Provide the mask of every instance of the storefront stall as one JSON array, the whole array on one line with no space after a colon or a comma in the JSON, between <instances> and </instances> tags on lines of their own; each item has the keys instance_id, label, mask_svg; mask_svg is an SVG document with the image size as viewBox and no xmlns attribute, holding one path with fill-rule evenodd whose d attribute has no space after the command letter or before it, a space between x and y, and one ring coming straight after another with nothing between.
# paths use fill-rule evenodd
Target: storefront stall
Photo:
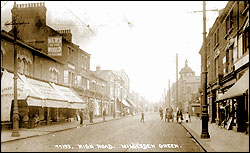
<instances>
[{"instance_id":1,"label":"storefront stall","mask_svg":"<svg viewBox=\"0 0 250 153\"><path fill-rule=\"evenodd\" d=\"M70 118L74 118L76 115L76 109L80 109L86 107L86 104L69 88L57 85L43 81L30 78L27 78L26 76L18 74L17 86L19 109L20 122L24 122L29 121L34 118L39 118L40 122L51 122L65 121ZM13 74L4 70L3 75L1 79L1 120L2 122L6 121L7 122L12 120L12 106L13 108L12 102L14 98L13 93Z\"/></svg>"},{"instance_id":2,"label":"storefront stall","mask_svg":"<svg viewBox=\"0 0 250 153\"><path fill-rule=\"evenodd\" d=\"M240 132L244 132L247 131L249 124L249 97L248 93L249 87L249 69L247 69L240 79L224 94L219 98L216 100L217 104L219 116L220 122L225 128L229 129L235 125L236 126L236 130Z\"/></svg>"}]
</instances>

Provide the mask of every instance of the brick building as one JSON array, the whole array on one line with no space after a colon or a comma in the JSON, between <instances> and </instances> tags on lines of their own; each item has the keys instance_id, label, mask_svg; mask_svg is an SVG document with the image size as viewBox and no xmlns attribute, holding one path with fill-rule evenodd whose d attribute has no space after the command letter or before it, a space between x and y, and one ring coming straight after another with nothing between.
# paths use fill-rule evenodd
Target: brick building
<instances>
[{"instance_id":1,"label":"brick building","mask_svg":"<svg viewBox=\"0 0 250 153\"><path fill-rule=\"evenodd\" d=\"M27 81L31 87L43 92L43 96L47 97L47 102L41 102L43 106L35 109L34 112L38 114L43 120L46 116L46 114L51 114L47 117L55 118L54 120L67 119L70 117L75 117L77 110L85 108L89 98L85 96L85 92L91 89L87 88L93 77L90 72L90 55L84 51L77 45L72 42L72 35L70 30L56 30L46 25L46 8L44 3L31 3L27 4L14 4L12 11L12 19L18 22L23 22L28 23L18 26L17 43L17 61L19 77L21 81ZM5 74L13 73L14 54L13 50L13 29L9 32L1 31L1 65L2 71ZM45 93L48 89L52 93ZM10 73L5 73L5 70L7 70ZM55 91L59 93L58 97L56 97L57 93ZM1 99L5 97L1 94ZM48 99L49 95L52 99ZM31 104L31 100L27 102ZM69 111L69 109L73 109L73 111ZM37 99L42 98L38 96ZM10 109L11 105L7 107ZM56 46L50 46L51 44ZM1 76L1 82L3 81Z\"/></svg>"},{"instance_id":2,"label":"brick building","mask_svg":"<svg viewBox=\"0 0 250 153\"><path fill-rule=\"evenodd\" d=\"M249 80L249 32L249 5L248 1L229 1L226 6L217 18L210 30L206 38L207 44L206 48L207 50L207 68L208 70L207 77L209 112L209 118L211 122L220 125L223 123L227 129L234 129L237 131L248 131L249 127L249 87L245 85ZM199 51L202 60L201 64L204 68L203 52L203 45ZM234 88L240 86L239 90ZM245 79L243 84L241 79Z\"/></svg>"}]
</instances>

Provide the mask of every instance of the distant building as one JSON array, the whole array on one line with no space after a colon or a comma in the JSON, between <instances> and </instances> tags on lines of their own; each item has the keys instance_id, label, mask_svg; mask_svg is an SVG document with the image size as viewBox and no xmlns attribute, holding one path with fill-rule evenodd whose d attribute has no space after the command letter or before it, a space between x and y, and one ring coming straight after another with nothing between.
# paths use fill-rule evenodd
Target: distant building
<instances>
[{"instance_id":1,"label":"distant building","mask_svg":"<svg viewBox=\"0 0 250 153\"><path fill-rule=\"evenodd\" d=\"M166 96L165 98L167 102L167 107L169 106L173 108L176 112L177 107L181 109L184 112L189 112L189 114L192 110L190 103L191 105L192 103L192 96L195 94L199 93L198 88L199 90L201 82L200 79L201 79L200 76L195 76L195 72L188 66L188 62L186 59L185 63L185 67L182 68L179 73L180 74L180 78L178 80L178 105L176 102L176 81L167 91Z\"/></svg>"}]
</instances>

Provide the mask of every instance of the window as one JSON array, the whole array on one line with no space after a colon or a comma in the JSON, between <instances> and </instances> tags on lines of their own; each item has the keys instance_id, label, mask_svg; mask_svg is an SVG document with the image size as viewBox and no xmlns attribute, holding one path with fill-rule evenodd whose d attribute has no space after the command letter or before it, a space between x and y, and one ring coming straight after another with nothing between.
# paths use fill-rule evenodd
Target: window
<instances>
[{"instance_id":1,"label":"window","mask_svg":"<svg viewBox=\"0 0 250 153\"><path fill-rule=\"evenodd\" d=\"M20 59L18 59L18 71L19 73L24 74L24 61Z\"/></svg>"},{"instance_id":2,"label":"window","mask_svg":"<svg viewBox=\"0 0 250 153\"><path fill-rule=\"evenodd\" d=\"M214 36L214 47L216 48L219 43L219 28L218 28L215 33Z\"/></svg>"},{"instance_id":3,"label":"window","mask_svg":"<svg viewBox=\"0 0 250 153\"><path fill-rule=\"evenodd\" d=\"M239 35L238 42L238 58L239 58L243 55L242 44L242 35L243 34Z\"/></svg>"},{"instance_id":4,"label":"window","mask_svg":"<svg viewBox=\"0 0 250 153\"><path fill-rule=\"evenodd\" d=\"M243 34L243 55L248 52L249 52L249 34L248 30L245 30Z\"/></svg>"},{"instance_id":5,"label":"window","mask_svg":"<svg viewBox=\"0 0 250 153\"><path fill-rule=\"evenodd\" d=\"M57 83L58 83L58 77L59 79L58 75L59 74L54 71L52 71L51 74L51 79L52 77L51 81Z\"/></svg>"},{"instance_id":6,"label":"window","mask_svg":"<svg viewBox=\"0 0 250 153\"><path fill-rule=\"evenodd\" d=\"M228 73L229 71L230 62L229 59L229 49L227 49L226 54L226 58L225 69L225 73Z\"/></svg>"},{"instance_id":7,"label":"window","mask_svg":"<svg viewBox=\"0 0 250 153\"><path fill-rule=\"evenodd\" d=\"M69 70L68 75L68 81L69 85L71 85L72 79L72 74Z\"/></svg>"},{"instance_id":8,"label":"window","mask_svg":"<svg viewBox=\"0 0 250 153\"><path fill-rule=\"evenodd\" d=\"M229 15L230 18L230 22L229 20L230 24L229 22L230 29L233 28L233 9L230 13L230 17Z\"/></svg>"},{"instance_id":9,"label":"window","mask_svg":"<svg viewBox=\"0 0 250 153\"><path fill-rule=\"evenodd\" d=\"M87 79L87 89L90 89L89 79Z\"/></svg>"},{"instance_id":10,"label":"window","mask_svg":"<svg viewBox=\"0 0 250 153\"><path fill-rule=\"evenodd\" d=\"M218 75L218 71L219 61L219 55L216 59L215 57L215 59L214 63L215 61L214 66L215 64L214 68L214 70L215 68L214 73L216 79Z\"/></svg>"},{"instance_id":11,"label":"window","mask_svg":"<svg viewBox=\"0 0 250 153\"><path fill-rule=\"evenodd\" d=\"M233 10L232 10L229 15L226 19L226 34L230 34L232 32L233 24Z\"/></svg>"},{"instance_id":12,"label":"window","mask_svg":"<svg viewBox=\"0 0 250 153\"><path fill-rule=\"evenodd\" d=\"M233 63L235 63L238 57L237 46L237 41L238 43L237 37L236 35L234 44L233 49Z\"/></svg>"},{"instance_id":13,"label":"window","mask_svg":"<svg viewBox=\"0 0 250 153\"><path fill-rule=\"evenodd\" d=\"M49 79L53 82L58 83L59 81L59 71L54 67L50 67L49 69L51 78Z\"/></svg>"},{"instance_id":14,"label":"window","mask_svg":"<svg viewBox=\"0 0 250 153\"><path fill-rule=\"evenodd\" d=\"M24 58L22 59L18 58L18 72L22 74L29 75L30 75L31 68L31 64Z\"/></svg>"}]
</instances>

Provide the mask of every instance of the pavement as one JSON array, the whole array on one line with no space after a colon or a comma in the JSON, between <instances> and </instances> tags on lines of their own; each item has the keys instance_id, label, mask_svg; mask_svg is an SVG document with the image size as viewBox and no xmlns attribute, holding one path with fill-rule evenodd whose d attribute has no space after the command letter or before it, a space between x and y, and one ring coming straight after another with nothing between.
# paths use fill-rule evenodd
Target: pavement
<instances>
[{"instance_id":1,"label":"pavement","mask_svg":"<svg viewBox=\"0 0 250 153\"><path fill-rule=\"evenodd\" d=\"M249 135L245 134L246 133L237 132L232 130L228 130L220 127L214 123L208 123L208 130L210 137L211 138L206 139L202 139L200 138L202 127L202 122L200 118L192 117L191 118L191 122L186 123L184 122L181 123L194 138L198 144L199 143L207 152L249 152Z\"/></svg>"},{"instance_id":2,"label":"pavement","mask_svg":"<svg viewBox=\"0 0 250 153\"><path fill-rule=\"evenodd\" d=\"M23 128L19 128L20 137L13 137L11 136L12 132L12 130L1 130L1 143L3 143L17 140L24 139L37 136L49 134L66 130L68 130L81 127L80 126L80 121L74 121L70 122L57 123L49 125L44 125L31 129ZM103 123L103 118L94 118L93 121L95 123L90 123L89 120L84 120L84 125L82 126L89 126L94 124ZM113 120L122 119L121 117L117 117L114 119L113 116L108 116L105 118L105 122L111 121ZM127 117L129 117L128 115Z\"/></svg>"}]
</instances>

